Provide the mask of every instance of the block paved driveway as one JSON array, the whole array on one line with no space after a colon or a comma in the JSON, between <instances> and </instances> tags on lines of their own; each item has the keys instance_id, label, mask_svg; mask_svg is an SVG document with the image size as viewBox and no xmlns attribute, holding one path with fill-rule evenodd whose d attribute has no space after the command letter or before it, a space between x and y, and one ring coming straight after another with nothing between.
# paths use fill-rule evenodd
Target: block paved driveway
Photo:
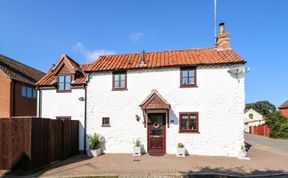
<instances>
[{"instance_id":1,"label":"block paved driveway","mask_svg":"<svg viewBox=\"0 0 288 178\"><path fill-rule=\"evenodd\" d=\"M89 159L84 155L79 155L58 163L52 165L46 169L36 173L32 176L49 177L65 177L82 176L105 175L119 175L123 177L132 177L142 175L144 177L161 175L161 177L170 176L177 176L184 175L188 173L223 173L233 175L249 175L270 174L274 175L286 173L288 172L288 156L281 154L277 154L260 148L262 147L252 146L249 151L248 156L252 159L248 160L240 160L236 158L203 156L189 156L185 158L178 158L174 155L168 155L156 157L154 156L145 155L141 157L134 157L130 154L106 154L96 158Z\"/></svg>"}]
</instances>

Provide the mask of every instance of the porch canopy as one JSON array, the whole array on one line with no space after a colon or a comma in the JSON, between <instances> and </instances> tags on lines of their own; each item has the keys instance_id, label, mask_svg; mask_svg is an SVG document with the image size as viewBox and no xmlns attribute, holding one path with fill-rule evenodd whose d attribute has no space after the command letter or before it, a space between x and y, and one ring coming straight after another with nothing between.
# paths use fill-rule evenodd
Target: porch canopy
<instances>
[{"instance_id":1,"label":"porch canopy","mask_svg":"<svg viewBox=\"0 0 288 178\"><path fill-rule=\"evenodd\" d=\"M167 114L166 119L167 117L167 123L166 121L168 128L169 126L169 114L170 104L156 91L158 90L152 90L152 91L144 101L139 105L141 108L143 113L144 121L144 127L146 127L147 113L147 111L152 110L165 110Z\"/></svg>"}]
</instances>

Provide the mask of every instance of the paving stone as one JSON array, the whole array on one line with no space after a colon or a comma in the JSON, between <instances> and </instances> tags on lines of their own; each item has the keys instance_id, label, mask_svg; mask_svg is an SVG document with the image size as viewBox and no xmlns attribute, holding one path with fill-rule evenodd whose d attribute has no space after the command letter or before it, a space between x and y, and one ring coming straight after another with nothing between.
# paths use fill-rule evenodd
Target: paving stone
<instances>
[{"instance_id":1,"label":"paving stone","mask_svg":"<svg viewBox=\"0 0 288 178\"><path fill-rule=\"evenodd\" d=\"M129 154L106 154L93 158L88 158L84 155L79 155L63 161L53 164L46 169L45 169L30 176L41 177L73 177L102 175L111 176L119 176L125 178L133 177L148 178L162 178L181 177L186 174L185 178L194 176L186 176L198 173L204 173L208 174L219 173L239 176L240 175L258 175L271 174L288 173L288 156L277 154L259 149L256 147L252 147L247 155L252 159L248 160L240 160L236 158L222 157L196 156L194 155L183 158L179 158L174 155L156 156L158 157L146 155L136 158Z\"/></svg>"}]
</instances>

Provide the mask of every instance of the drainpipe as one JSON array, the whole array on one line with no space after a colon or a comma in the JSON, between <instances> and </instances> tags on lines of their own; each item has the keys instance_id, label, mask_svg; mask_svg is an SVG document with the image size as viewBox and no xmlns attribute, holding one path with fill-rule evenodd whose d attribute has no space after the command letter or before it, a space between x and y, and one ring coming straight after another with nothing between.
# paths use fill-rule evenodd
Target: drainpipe
<instances>
[{"instance_id":1,"label":"drainpipe","mask_svg":"<svg viewBox=\"0 0 288 178\"><path fill-rule=\"evenodd\" d=\"M37 95L39 95L38 98L38 117L41 118L42 114L42 92L39 88L38 86L37 89L39 94Z\"/></svg>"},{"instance_id":2,"label":"drainpipe","mask_svg":"<svg viewBox=\"0 0 288 178\"><path fill-rule=\"evenodd\" d=\"M16 114L16 82L13 78L12 86L13 84L13 95L12 93L13 99L13 105L12 108L13 106L12 115L13 116L17 115Z\"/></svg>"},{"instance_id":3,"label":"drainpipe","mask_svg":"<svg viewBox=\"0 0 288 178\"><path fill-rule=\"evenodd\" d=\"M84 104L84 152L86 155L86 134L87 120L87 86L88 85L84 84L85 97Z\"/></svg>"}]
</instances>

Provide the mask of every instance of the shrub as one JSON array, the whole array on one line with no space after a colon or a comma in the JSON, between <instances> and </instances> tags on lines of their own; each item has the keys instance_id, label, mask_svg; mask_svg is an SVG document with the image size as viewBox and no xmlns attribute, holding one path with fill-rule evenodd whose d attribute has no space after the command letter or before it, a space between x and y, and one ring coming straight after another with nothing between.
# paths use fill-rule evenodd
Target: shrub
<instances>
[{"instance_id":1,"label":"shrub","mask_svg":"<svg viewBox=\"0 0 288 178\"><path fill-rule=\"evenodd\" d=\"M262 101L259 101L255 103L250 103L246 104L246 109L248 109L252 108L260 113L265 116L268 114L276 112L276 106L268 101L264 101L266 100Z\"/></svg>"},{"instance_id":2,"label":"shrub","mask_svg":"<svg viewBox=\"0 0 288 178\"><path fill-rule=\"evenodd\" d=\"M178 143L177 146L179 148L184 148L184 144L182 143Z\"/></svg>"},{"instance_id":3,"label":"shrub","mask_svg":"<svg viewBox=\"0 0 288 178\"><path fill-rule=\"evenodd\" d=\"M282 115L278 110L277 112L271 113L266 116L266 124L270 126L271 128L271 134L270 136L274 138L288 138L288 122L286 117Z\"/></svg>"},{"instance_id":4,"label":"shrub","mask_svg":"<svg viewBox=\"0 0 288 178\"><path fill-rule=\"evenodd\" d=\"M105 140L104 139L100 134L94 133L93 135L89 137L89 147L92 151L93 150L100 148L101 143Z\"/></svg>"},{"instance_id":5,"label":"shrub","mask_svg":"<svg viewBox=\"0 0 288 178\"><path fill-rule=\"evenodd\" d=\"M138 137L137 139L133 141L134 146L136 147L140 147L141 143L140 139Z\"/></svg>"}]
</instances>

